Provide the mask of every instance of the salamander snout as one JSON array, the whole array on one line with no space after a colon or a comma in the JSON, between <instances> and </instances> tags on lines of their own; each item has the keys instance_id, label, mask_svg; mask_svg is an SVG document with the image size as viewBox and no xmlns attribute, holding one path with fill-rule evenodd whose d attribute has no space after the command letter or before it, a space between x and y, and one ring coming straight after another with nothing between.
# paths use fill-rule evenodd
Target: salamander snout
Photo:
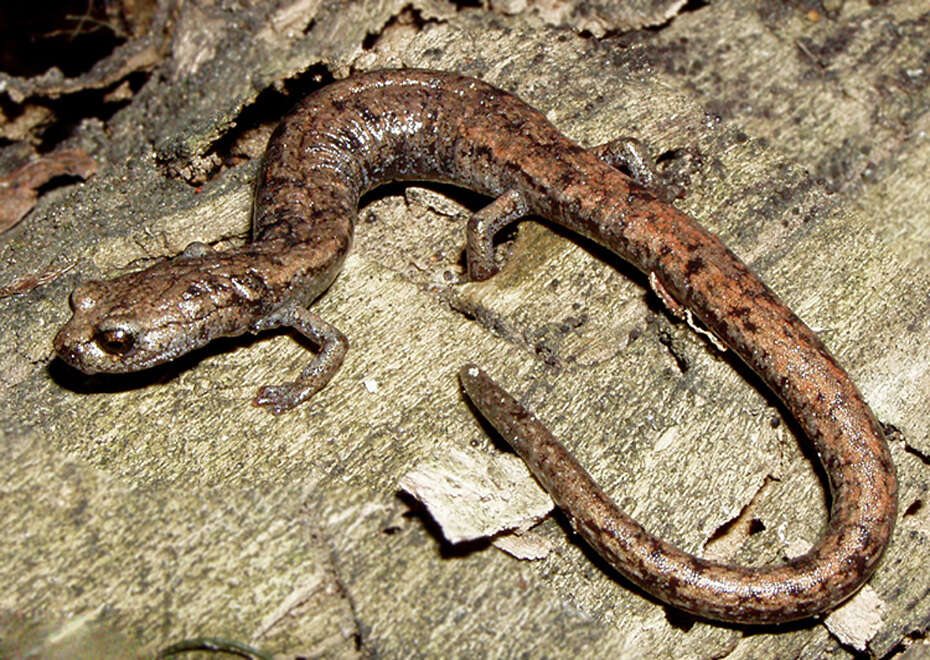
<instances>
[{"instance_id":1,"label":"salamander snout","mask_svg":"<svg viewBox=\"0 0 930 660\"><path fill-rule=\"evenodd\" d=\"M124 313L119 302L107 287L107 283L91 280L82 283L75 288L69 300L73 315L56 336L53 343L56 353L68 364L86 373L122 371L131 370L127 365L135 359L134 354L140 346L140 330L134 316ZM125 293L118 290L121 296Z\"/></svg>"},{"instance_id":2,"label":"salamander snout","mask_svg":"<svg viewBox=\"0 0 930 660\"><path fill-rule=\"evenodd\" d=\"M93 373L101 371L122 371L119 367L120 362L130 357L137 344L137 334L131 326L106 323L96 328L81 324L74 319L63 327L56 336L53 343L56 353L68 364L87 373Z\"/></svg>"}]
</instances>

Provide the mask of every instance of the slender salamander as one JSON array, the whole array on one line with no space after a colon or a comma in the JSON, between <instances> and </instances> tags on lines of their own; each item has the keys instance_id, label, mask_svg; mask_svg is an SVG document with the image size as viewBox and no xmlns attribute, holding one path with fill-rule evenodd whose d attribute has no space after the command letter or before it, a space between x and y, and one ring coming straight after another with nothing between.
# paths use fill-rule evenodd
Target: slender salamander
<instances>
[{"instance_id":1,"label":"slender salamander","mask_svg":"<svg viewBox=\"0 0 930 660\"><path fill-rule=\"evenodd\" d=\"M174 359L217 338L284 326L294 328L318 346L318 352L295 381L260 388L255 403L278 413L294 407L323 387L340 367L348 345L345 336L306 307L334 281L350 248L360 195L392 179L449 182L494 198L467 223L466 252L470 279L486 279L496 272L492 240L501 227L527 216L542 216L594 241L643 270L674 313L693 313L777 394L812 441L829 477L833 501L828 529L808 553L779 565L756 568L724 565L691 556L654 537L619 510L557 441L525 410L474 366L462 369L461 378L468 396L515 448L585 539L622 574L661 600L705 618L747 623L776 623L801 618L832 608L853 594L872 573L890 538L897 512L896 477L881 428L851 380L819 340L717 237L619 171L619 140L588 151L563 136L540 113L513 96L477 80L450 73L400 70L361 74L323 88L300 103L274 132L263 160L254 203L252 241L242 248L218 251L194 242L180 256L111 280L82 282L71 295L72 317L54 339L57 354L85 373L135 371Z\"/></svg>"}]
</instances>

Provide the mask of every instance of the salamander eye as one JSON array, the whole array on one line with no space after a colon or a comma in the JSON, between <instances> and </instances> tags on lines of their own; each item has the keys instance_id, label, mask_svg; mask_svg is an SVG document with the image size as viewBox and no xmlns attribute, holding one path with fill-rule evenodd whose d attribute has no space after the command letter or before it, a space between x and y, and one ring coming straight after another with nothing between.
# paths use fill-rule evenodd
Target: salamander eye
<instances>
[{"instance_id":1,"label":"salamander eye","mask_svg":"<svg viewBox=\"0 0 930 660\"><path fill-rule=\"evenodd\" d=\"M99 347L106 353L119 356L124 355L132 349L135 343L135 336L132 332L122 328L116 328L114 329L100 330L95 334L94 338Z\"/></svg>"}]
</instances>

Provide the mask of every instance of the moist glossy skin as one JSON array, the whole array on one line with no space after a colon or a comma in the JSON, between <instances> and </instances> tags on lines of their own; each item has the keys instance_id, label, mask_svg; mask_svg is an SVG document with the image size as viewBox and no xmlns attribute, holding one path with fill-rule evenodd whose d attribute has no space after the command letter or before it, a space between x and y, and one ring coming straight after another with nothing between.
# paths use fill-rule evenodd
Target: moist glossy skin
<instances>
[{"instance_id":1,"label":"moist glossy skin","mask_svg":"<svg viewBox=\"0 0 930 660\"><path fill-rule=\"evenodd\" d=\"M54 340L59 356L86 372L121 372L145 368L174 358L219 337L283 326L296 328L319 346L319 353L296 381L262 388L255 402L279 413L301 403L326 384L339 367L348 344L342 334L306 308L335 278L350 247L359 198L366 191L389 180L410 179L450 182L496 198L467 224L467 253L471 278L484 279L496 271L491 240L500 227L527 215L540 215L592 239L642 270L673 312L696 315L714 335L738 354L784 402L813 443L831 482L832 506L829 528L808 554L781 565L759 568L728 566L695 558L657 539L617 509L564 448L526 411L474 367L462 371L463 386L478 407L509 439L578 530L618 571L664 601L703 617L746 623L774 623L799 619L835 606L856 591L872 572L890 538L896 513L896 479L881 429L853 383L815 335L710 232L615 169L621 140L588 152L564 137L537 112L516 98L479 81L448 73L404 70L363 74L331 85L304 99L276 130L266 153L255 198L253 242L245 248L218 253L198 244L144 272L80 286L72 295L73 317Z\"/></svg>"}]
</instances>

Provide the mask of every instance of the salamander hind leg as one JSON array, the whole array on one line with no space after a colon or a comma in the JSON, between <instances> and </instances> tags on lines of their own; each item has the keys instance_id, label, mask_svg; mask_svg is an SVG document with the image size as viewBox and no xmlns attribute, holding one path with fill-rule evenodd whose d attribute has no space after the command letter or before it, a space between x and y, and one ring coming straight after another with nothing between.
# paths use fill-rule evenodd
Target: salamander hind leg
<instances>
[{"instance_id":1,"label":"salamander hind leg","mask_svg":"<svg viewBox=\"0 0 930 660\"><path fill-rule=\"evenodd\" d=\"M615 168L629 174L631 178L643 187L651 191L665 201L671 202L682 194L683 190L679 185L667 182L658 171L655 161L650 154L647 147L638 139L630 137L622 137L591 148L590 151L601 160Z\"/></svg>"},{"instance_id":2,"label":"salamander hind leg","mask_svg":"<svg viewBox=\"0 0 930 660\"><path fill-rule=\"evenodd\" d=\"M497 233L506 226L528 215L528 207L522 194L515 190L509 190L471 217L466 227L466 254L469 279L473 281L483 281L495 274L500 269L495 260L493 240Z\"/></svg>"},{"instance_id":3,"label":"salamander hind leg","mask_svg":"<svg viewBox=\"0 0 930 660\"><path fill-rule=\"evenodd\" d=\"M284 326L292 327L306 337L318 347L318 352L295 381L261 387L254 401L254 405L267 407L273 414L280 414L302 403L326 386L341 366L349 346L348 340L338 329L323 320L316 313L296 305L282 308L255 324L253 330L258 331Z\"/></svg>"}]
</instances>

